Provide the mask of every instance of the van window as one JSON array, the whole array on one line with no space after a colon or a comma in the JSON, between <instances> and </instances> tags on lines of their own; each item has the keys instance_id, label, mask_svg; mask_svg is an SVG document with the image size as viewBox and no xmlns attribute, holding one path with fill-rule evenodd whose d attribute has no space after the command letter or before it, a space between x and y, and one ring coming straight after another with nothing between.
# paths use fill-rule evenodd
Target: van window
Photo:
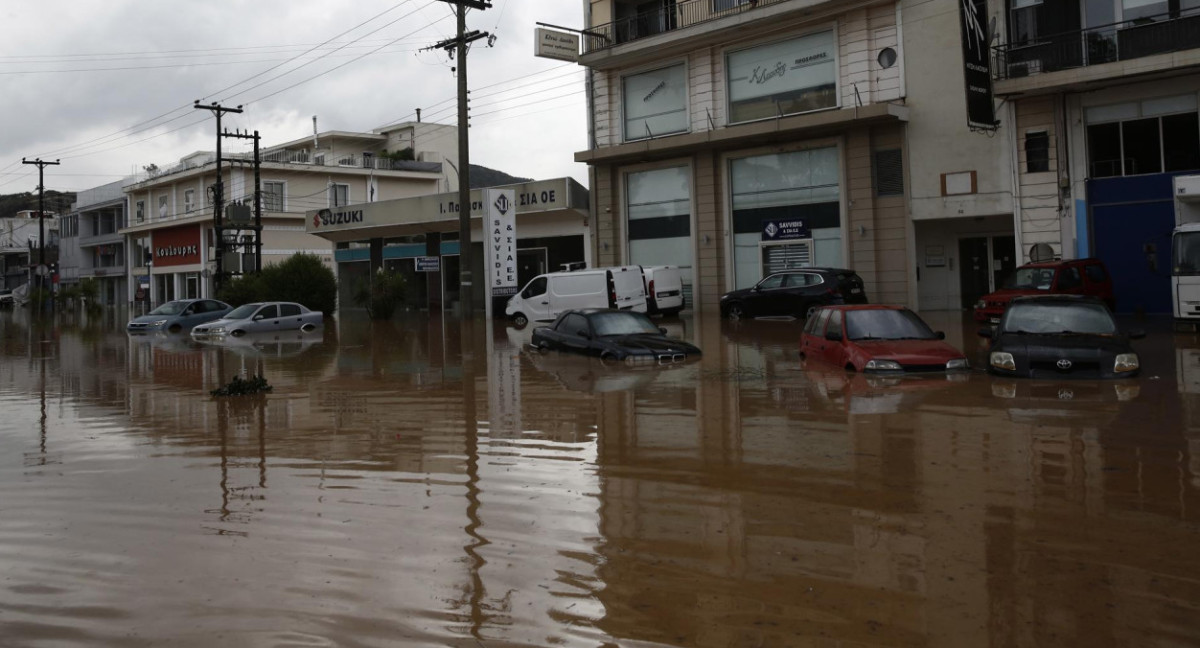
<instances>
[{"instance_id":1,"label":"van window","mask_svg":"<svg viewBox=\"0 0 1200 648\"><path fill-rule=\"evenodd\" d=\"M546 293L547 279L544 277L538 277L530 281L530 282L522 292L521 297L526 299Z\"/></svg>"},{"instance_id":2,"label":"van window","mask_svg":"<svg viewBox=\"0 0 1200 648\"><path fill-rule=\"evenodd\" d=\"M553 291L555 295L566 296L597 294L603 292L602 283L599 279L600 275L591 273L588 274L555 276L553 283Z\"/></svg>"},{"instance_id":3,"label":"van window","mask_svg":"<svg viewBox=\"0 0 1200 648\"><path fill-rule=\"evenodd\" d=\"M1091 264L1086 266L1084 272L1089 282L1094 284L1105 283L1108 281L1108 277L1104 267L1099 264Z\"/></svg>"},{"instance_id":4,"label":"van window","mask_svg":"<svg viewBox=\"0 0 1200 648\"><path fill-rule=\"evenodd\" d=\"M1058 273L1057 290L1067 290L1076 288L1082 285L1082 279L1078 267L1069 267L1061 269Z\"/></svg>"}]
</instances>

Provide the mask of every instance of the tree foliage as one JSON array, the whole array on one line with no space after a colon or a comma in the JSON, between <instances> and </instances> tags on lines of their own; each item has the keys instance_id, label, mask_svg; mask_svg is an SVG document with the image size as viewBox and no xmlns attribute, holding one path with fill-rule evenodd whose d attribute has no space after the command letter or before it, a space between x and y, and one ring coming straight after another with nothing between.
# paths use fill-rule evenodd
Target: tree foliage
<instances>
[{"instance_id":1,"label":"tree foliage","mask_svg":"<svg viewBox=\"0 0 1200 648\"><path fill-rule=\"evenodd\" d=\"M372 277L359 279L355 286L353 300L357 305L365 307L370 318L376 320L390 320L398 306L403 303L406 294L407 284L405 277L400 273L380 268Z\"/></svg>"},{"instance_id":2,"label":"tree foliage","mask_svg":"<svg viewBox=\"0 0 1200 648\"><path fill-rule=\"evenodd\" d=\"M261 273L244 275L227 283L218 294L218 298L236 307L246 303L262 301L288 301L302 304L310 309L330 315L336 310L337 284L333 271L326 267L317 256L303 253L293 255L283 262L264 267Z\"/></svg>"}]
</instances>

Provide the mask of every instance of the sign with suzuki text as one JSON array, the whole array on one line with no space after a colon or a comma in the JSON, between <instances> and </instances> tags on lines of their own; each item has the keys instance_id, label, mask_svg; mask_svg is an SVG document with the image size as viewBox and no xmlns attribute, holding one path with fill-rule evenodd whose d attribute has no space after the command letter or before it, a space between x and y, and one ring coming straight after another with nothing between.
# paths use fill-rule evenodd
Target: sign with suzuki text
<instances>
[{"instance_id":1,"label":"sign with suzuki text","mask_svg":"<svg viewBox=\"0 0 1200 648\"><path fill-rule=\"evenodd\" d=\"M487 253L487 271L489 288L491 296L509 296L517 293L517 246L516 227L517 195L513 189L488 189L484 191L485 211L485 235L484 242Z\"/></svg>"}]
</instances>

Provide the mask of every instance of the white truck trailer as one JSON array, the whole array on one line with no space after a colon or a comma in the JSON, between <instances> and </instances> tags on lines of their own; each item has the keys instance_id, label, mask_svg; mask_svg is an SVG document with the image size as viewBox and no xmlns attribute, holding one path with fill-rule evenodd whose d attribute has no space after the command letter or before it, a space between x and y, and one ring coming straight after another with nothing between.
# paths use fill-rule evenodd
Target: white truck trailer
<instances>
[{"instance_id":1,"label":"white truck trailer","mask_svg":"<svg viewBox=\"0 0 1200 648\"><path fill-rule=\"evenodd\" d=\"M1172 238L1172 299L1176 330L1200 331L1200 174L1174 177L1175 217L1175 227Z\"/></svg>"}]
</instances>

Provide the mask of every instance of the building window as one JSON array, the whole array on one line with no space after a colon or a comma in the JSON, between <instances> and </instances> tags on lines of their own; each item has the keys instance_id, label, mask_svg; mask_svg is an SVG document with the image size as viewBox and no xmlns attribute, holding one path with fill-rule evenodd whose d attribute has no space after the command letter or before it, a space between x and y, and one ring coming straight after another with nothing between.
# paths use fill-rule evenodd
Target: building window
<instances>
[{"instance_id":1,"label":"building window","mask_svg":"<svg viewBox=\"0 0 1200 648\"><path fill-rule=\"evenodd\" d=\"M689 167L683 166L626 174L626 205L629 254L629 263L637 265L675 265L680 267L686 300L692 284L693 256L692 258Z\"/></svg>"},{"instance_id":2,"label":"building window","mask_svg":"<svg viewBox=\"0 0 1200 648\"><path fill-rule=\"evenodd\" d=\"M903 158L901 149L890 149L874 151L874 171L876 195L881 197L888 196L902 196L904 192L903 165Z\"/></svg>"},{"instance_id":3,"label":"building window","mask_svg":"<svg viewBox=\"0 0 1200 648\"><path fill-rule=\"evenodd\" d=\"M838 106L836 40L832 31L828 31L730 53L727 57L729 108L730 122L741 122L832 108Z\"/></svg>"},{"instance_id":4,"label":"building window","mask_svg":"<svg viewBox=\"0 0 1200 648\"><path fill-rule=\"evenodd\" d=\"M1091 178L1098 178L1196 170L1200 168L1200 115L1197 111L1197 96L1191 94L1086 108L1089 173Z\"/></svg>"},{"instance_id":5,"label":"building window","mask_svg":"<svg viewBox=\"0 0 1200 648\"><path fill-rule=\"evenodd\" d=\"M624 140L642 139L672 133L688 131L686 70L683 63L670 67L625 77L623 81Z\"/></svg>"},{"instance_id":6,"label":"building window","mask_svg":"<svg viewBox=\"0 0 1200 648\"><path fill-rule=\"evenodd\" d=\"M1012 44L1025 44L1037 40L1037 21L1039 10L1042 4L1042 0L1011 0L1011 14L1010 27Z\"/></svg>"},{"instance_id":7,"label":"building window","mask_svg":"<svg viewBox=\"0 0 1200 648\"><path fill-rule=\"evenodd\" d=\"M337 184L335 183L330 185L329 196L329 206L332 207L344 206L349 204L349 184Z\"/></svg>"},{"instance_id":8,"label":"building window","mask_svg":"<svg viewBox=\"0 0 1200 648\"><path fill-rule=\"evenodd\" d=\"M1045 172L1050 170L1049 161L1049 136L1047 131L1029 131L1025 135L1026 171L1030 173Z\"/></svg>"},{"instance_id":9,"label":"building window","mask_svg":"<svg viewBox=\"0 0 1200 648\"><path fill-rule=\"evenodd\" d=\"M751 287L764 275L764 264L773 268L800 267L816 264L838 268L841 262L840 183L838 148L828 147L817 149L736 159L730 162L735 283L737 288ZM782 224L793 224L801 221L810 238L783 239L767 233L768 228L775 230Z\"/></svg>"},{"instance_id":10,"label":"building window","mask_svg":"<svg viewBox=\"0 0 1200 648\"><path fill-rule=\"evenodd\" d=\"M261 197L263 210L270 212L283 212L285 208L284 202L285 188L285 183L276 181L264 181L263 184Z\"/></svg>"},{"instance_id":11,"label":"building window","mask_svg":"<svg viewBox=\"0 0 1200 648\"><path fill-rule=\"evenodd\" d=\"M168 214L168 197L164 195L159 197L158 204L158 217L161 219L165 219Z\"/></svg>"},{"instance_id":12,"label":"building window","mask_svg":"<svg viewBox=\"0 0 1200 648\"><path fill-rule=\"evenodd\" d=\"M189 189L184 191L184 208L186 213L191 213L195 208L195 189Z\"/></svg>"},{"instance_id":13,"label":"building window","mask_svg":"<svg viewBox=\"0 0 1200 648\"><path fill-rule=\"evenodd\" d=\"M136 203L135 214L136 222L140 223L144 222L145 218L145 201L137 201Z\"/></svg>"}]
</instances>

